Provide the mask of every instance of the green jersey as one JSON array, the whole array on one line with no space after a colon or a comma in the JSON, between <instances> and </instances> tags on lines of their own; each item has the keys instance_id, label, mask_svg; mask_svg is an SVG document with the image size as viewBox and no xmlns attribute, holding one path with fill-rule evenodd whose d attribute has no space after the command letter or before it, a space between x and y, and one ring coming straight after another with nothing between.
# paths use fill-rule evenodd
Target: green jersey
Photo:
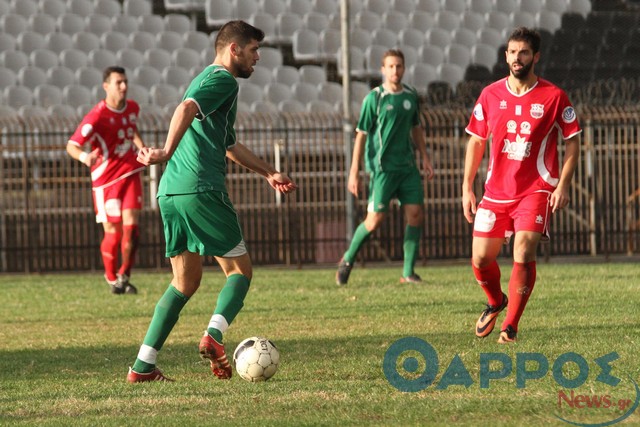
<instances>
[{"instance_id":1,"label":"green jersey","mask_svg":"<svg viewBox=\"0 0 640 427\"><path fill-rule=\"evenodd\" d=\"M419 112L418 95L415 89L403 84L403 90L399 92L390 92L381 85L373 89L364 99L358 123L357 130L367 134L367 140L365 148L365 164L368 172L384 172L406 170L407 167L415 167L415 155L411 140L411 129L419 124Z\"/></svg>"},{"instance_id":2,"label":"green jersey","mask_svg":"<svg viewBox=\"0 0 640 427\"><path fill-rule=\"evenodd\" d=\"M169 161L159 184L158 196L196 193L210 191L225 191L226 159L226 150L237 142L234 127L237 109L238 82L224 67L217 65L209 65L193 80L186 91L183 100L194 100L198 107L198 112Z\"/></svg>"}]
</instances>

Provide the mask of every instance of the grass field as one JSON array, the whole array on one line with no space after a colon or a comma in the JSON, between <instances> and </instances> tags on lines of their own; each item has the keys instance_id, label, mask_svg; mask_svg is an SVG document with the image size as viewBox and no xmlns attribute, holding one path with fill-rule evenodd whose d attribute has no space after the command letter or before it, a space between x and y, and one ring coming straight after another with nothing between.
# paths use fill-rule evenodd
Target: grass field
<instances>
[{"instance_id":1,"label":"grass field","mask_svg":"<svg viewBox=\"0 0 640 427\"><path fill-rule=\"evenodd\" d=\"M217 270L208 268L200 290L184 308L179 322L159 355L158 365L175 383L127 384L124 378L136 355L156 303L171 278L168 272L136 273L133 281L141 292L136 296L112 296L98 274L0 276L0 425L81 426L359 425L514 426L569 425L556 417L584 424L607 423L630 412L637 393L632 381L640 381L639 350L640 265L634 264L538 264L538 283L520 325L517 344L508 346L497 345L497 331L483 341L474 337L473 328L484 305L484 294L474 282L469 265L419 267L417 271L427 281L423 286L397 284L400 266L355 268L347 288L335 287L332 270L307 268L300 270L257 268L244 308L225 336L228 354L244 338L255 335L267 336L277 344L281 354L280 369L269 382L253 384L234 376L230 381L216 380L198 356L197 344L213 310L216 294L225 279ZM434 382L419 392L401 392L387 381L382 368L387 348L403 337L417 337L429 343L437 351L438 374ZM516 365L533 352L550 363L548 372L518 388ZM401 355L395 366L409 381L434 363L409 350ZM554 361L571 351L588 362L586 369L572 362L561 364L558 374L579 384L576 388L563 387L553 378ZM609 374L621 380L615 385L601 380L607 378L594 360L613 352L619 355ZM514 369L482 386L481 382L501 371L501 362L481 363L486 359L512 361ZM640 425L640 411L633 412L621 425ZM408 359L419 360L418 372L406 372ZM511 267L503 260L503 289ZM524 369L534 372L540 365L528 361ZM606 398L598 408L594 398ZM573 408L567 403L574 391Z\"/></svg>"}]
</instances>

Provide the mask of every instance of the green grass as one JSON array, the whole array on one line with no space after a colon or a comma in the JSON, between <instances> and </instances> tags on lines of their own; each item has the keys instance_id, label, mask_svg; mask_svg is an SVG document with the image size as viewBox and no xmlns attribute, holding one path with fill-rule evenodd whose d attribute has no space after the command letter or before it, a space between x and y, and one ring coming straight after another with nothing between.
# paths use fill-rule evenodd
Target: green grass
<instances>
[{"instance_id":1,"label":"green grass","mask_svg":"<svg viewBox=\"0 0 640 427\"><path fill-rule=\"evenodd\" d=\"M170 280L170 273L136 273L133 280L140 292L137 296L111 296L99 274L0 276L0 425L81 426L302 425L418 425L513 426L564 425L554 415L582 423L608 422L627 412L619 409L557 407L559 391L572 392L556 383L550 371L540 379L527 381L525 389L516 387L515 365L520 353L541 352L551 365L562 353L575 352L588 360L589 374L585 383L574 390L575 394L592 396L609 395L613 401L636 398L630 378L639 382L638 343L640 335L638 278L639 264L539 264L537 286L521 322L517 345L498 346L496 332L483 341L474 337L473 328L484 303L483 293L474 282L469 265L419 267L417 271L428 282L422 286L397 284L401 267L355 268L348 287L338 289L333 283L334 270L307 268L300 270L257 268L244 308L225 336L228 354L244 338L259 334L273 339L281 352L281 365L274 378L264 383L251 384L235 376L229 381L216 380L198 357L197 344L213 310L217 293L224 280L222 273L209 268L198 293L190 301L159 356L158 365L175 383L126 384L126 370L134 361L156 303ZM387 348L401 337L420 337L436 349L440 366L436 380L423 391L404 393L389 385L381 367ZM514 362L514 372L504 379L491 381L488 388L480 388L480 357L487 353L501 353ZM444 372L457 354L474 383L467 387L460 385L438 388ZM596 380L600 371L593 359L615 351L620 355L611 373L623 380L615 387ZM576 366L568 363L563 369L568 379L577 376ZM623 424L640 424L640 414L634 412ZM503 290L511 268L503 261Z\"/></svg>"}]
</instances>

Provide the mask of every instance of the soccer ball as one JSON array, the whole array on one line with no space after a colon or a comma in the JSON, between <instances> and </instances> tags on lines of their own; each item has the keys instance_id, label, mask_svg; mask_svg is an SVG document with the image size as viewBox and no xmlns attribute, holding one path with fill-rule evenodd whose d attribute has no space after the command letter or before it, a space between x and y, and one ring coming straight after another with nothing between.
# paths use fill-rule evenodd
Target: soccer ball
<instances>
[{"instance_id":1,"label":"soccer ball","mask_svg":"<svg viewBox=\"0 0 640 427\"><path fill-rule=\"evenodd\" d=\"M256 382L265 381L270 378L276 373L279 362L279 352L274 343L267 338L259 337L253 337L243 340L236 348L233 355L233 360L237 371L240 377L251 382Z\"/></svg>"}]
</instances>

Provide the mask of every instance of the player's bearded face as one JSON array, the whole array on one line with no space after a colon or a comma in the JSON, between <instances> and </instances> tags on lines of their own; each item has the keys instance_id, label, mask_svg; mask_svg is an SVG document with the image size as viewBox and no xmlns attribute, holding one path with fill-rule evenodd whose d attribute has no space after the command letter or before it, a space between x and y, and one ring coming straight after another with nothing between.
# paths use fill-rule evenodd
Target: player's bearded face
<instances>
[{"instance_id":1,"label":"player's bearded face","mask_svg":"<svg viewBox=\"0 0 640 427\"><path fill-rule=\"evenodd\" d=\"M257 41L252 42L247 44L244 48L240 49L237 55L236 65L236 69L237 77L244 78L250 77L254 70L253 66L254 67L259 59L259 55L257 51L259 47Z\"/></svg>"},{"instance_id":2,"label":"player's bearded face","mask_svg":"<svg viewBox=\"0 0 640 427\"><path fill-rule=\"evenodd\" d=\"M389 56L384 59L384 64L382 68L382 72L386 80L387 81L393 84L400 84L402 80L404 72L404 66L403 62L401 58L396 56Z\"/></svg>"},{"instance_id":3,"label":"player's bearded face","mask_svg":"<svg viewBox=\"0 0 640 427\"><path fill-rule=\"evenodd\" d=\"M507 62L509 65L511 75L520 80L526 79L532 71L533 66L536 61L536 56L530 48L527 43L514 41L511 41L508 46L506 56L507 54Z\"/></svg>"}]
</instances>

